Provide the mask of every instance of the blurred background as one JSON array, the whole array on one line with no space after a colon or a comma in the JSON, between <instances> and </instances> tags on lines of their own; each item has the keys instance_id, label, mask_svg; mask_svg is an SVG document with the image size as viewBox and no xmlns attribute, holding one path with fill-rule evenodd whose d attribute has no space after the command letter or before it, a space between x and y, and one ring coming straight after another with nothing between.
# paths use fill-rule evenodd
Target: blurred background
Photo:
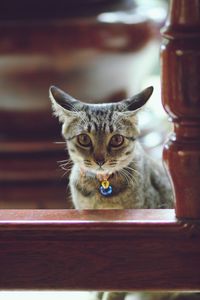
<instances>
[{"instance_id":1,"label":"blurred background","mask_svg":"<svg viewBox=\"0 0 200 300\"><path fill-rule=\"evenodd\" d=\"M168 7L168 1L158 0L77 0L70 1L62 0L49 0L48 4L38 0L28 2L23 0L15 1L1 1L0 20L0 209L11 208L72 208L67 192L68 173L60 167L61 161L67 159L67 151L60 134L60 126L57 121L52 115L48 92L49 86L53 84L66 91L74 97L87 102L108 102L119 101L136 93L150 85L154 85L154 93L144 111L140 113L141 142L148 153L156 159L161 159L162 153L162 146L170 126L161 104L160 87L160 73L159 52L161 40L160 31L165 21Z\"/></svg>"}]
</instances>

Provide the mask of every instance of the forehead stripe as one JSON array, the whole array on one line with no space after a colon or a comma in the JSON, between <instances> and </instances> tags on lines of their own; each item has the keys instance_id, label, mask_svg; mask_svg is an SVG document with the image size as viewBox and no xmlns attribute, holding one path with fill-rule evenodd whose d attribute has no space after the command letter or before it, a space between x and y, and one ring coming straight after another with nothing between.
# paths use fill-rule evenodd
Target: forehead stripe
<instances>
[{"instance_id":1,"label":"forehead stripe","mask_svg":"<svg viewBox=\"0 0 200 300\"><path fill-rule=\"evenodd\" d=\"M109 126L110 133L112 133L114 129L113 130L113 125L111 123Z\"/></svg>"},{"instance_id":2,"label":"forehead stripe","mask_svg":"<svg viewBox=\"0 0 200 300\"><path fill-rule=\"evenodd\" d=\"M90 134L91 130L91 124L88 124L87 130Z\"/></svg>"},{"instance_id":3,"label":"forehead stripe","mask_svg":"<svg viewBox=\"0 0 200 300\"><path fill-rule=\"evenodd\" d=\"M98 131L98 126L96 122L93 122L96 132Z\"/></svg>"},{"instance_id":4,"label":"forehead stripe","mask_svg":"<svg viewBox=\"0 0 200 300\"><path fill-rule=\"evenodd\" d=\"M110 111L108 117L109 122L111 122L112 121L113 111Z\"/></svg>"},{"instance_id":5,"label":"forehead stripe","mask_svg":"<svg viewBox=\"0 0 200 300\"><path fill-rule=\"evenodd\" d=\"M89 113L87 116L88 118L89 123L91 120L91 115Z\"/></svg>"}]
</instances>

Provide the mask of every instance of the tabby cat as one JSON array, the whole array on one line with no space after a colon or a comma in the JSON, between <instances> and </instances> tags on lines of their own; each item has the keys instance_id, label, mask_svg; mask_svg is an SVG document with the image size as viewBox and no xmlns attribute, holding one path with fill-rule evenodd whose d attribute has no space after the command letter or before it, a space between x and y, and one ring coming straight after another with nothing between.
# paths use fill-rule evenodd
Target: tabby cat
<instances>
[{"instance_id":1,"label":"tabby cat","mask_svg":"<svg viewBox=\"0 0 200 300\"><path fill-rule=\"evenodd\" d=\"M138 140L139 134L137 119L137 113L145 104L150 97L153 91L153 87L149 87L140 93L130 98L117 103L97 104L87 104L73 98L53 85L50 89L50 97L52 104L54 113L62 123L62 133L66 141L69 154L73 162L70 178L70 186L73 204L76 209L122 209L145 208L173 208L173 198L170 184L162 165L158 164L148 157L142 148Z\"/></svg>"}]
</instances>

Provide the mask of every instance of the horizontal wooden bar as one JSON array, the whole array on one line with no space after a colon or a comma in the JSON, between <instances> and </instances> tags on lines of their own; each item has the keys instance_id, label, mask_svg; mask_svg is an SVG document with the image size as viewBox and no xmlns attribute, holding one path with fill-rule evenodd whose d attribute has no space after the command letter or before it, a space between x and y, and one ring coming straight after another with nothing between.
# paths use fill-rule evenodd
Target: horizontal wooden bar
<instances>
[{"instance_id":1,"label":"horizontal wooden bar","mask_svg":"<svg viewBox=\"0 0 200 300\"><path fill-rule=\"evenodd\" d=\"M200 223L186 220L182 221L176 220L173 210L94 210L88 211L68 210L0 210L0 289L21 289L100 290L200 290Z\"/></svg>"}]
</instances>

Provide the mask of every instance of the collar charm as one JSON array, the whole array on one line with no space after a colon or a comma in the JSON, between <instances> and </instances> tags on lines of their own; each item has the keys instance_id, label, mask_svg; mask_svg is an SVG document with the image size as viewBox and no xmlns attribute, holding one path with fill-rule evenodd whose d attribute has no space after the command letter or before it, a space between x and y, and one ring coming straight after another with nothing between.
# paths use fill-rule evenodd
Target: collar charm
<instances>
[{"instance_id":1,"label":"collar charm","mask_svg":"<svg viewBox=\"0 0 200 300\"><path fill-rule=\"evenodd\" d=\"M104 179L101 183L100 189L99 189L101 194L104 196L110 196L112 193L112 187L107 179L105 181Z\"/></svg>"},{"instance_id":2,"label":"collar charm","mask_svg":"<svg viewBox=\"0 0 200 300\"><path fill-rule=\"evenodd\" d=\"M112 175L110 174L101 175L103 174L97 174L96 177L100 182L101 186L100 184L99 192L102 193L100 194L106 197L107 196L108 196L112 195L113 189L108 180L108 178ZM80 169L80 174L83 178L84 177L86 176L86 172L82 169Z\"/></svg>"}]
</instances>

